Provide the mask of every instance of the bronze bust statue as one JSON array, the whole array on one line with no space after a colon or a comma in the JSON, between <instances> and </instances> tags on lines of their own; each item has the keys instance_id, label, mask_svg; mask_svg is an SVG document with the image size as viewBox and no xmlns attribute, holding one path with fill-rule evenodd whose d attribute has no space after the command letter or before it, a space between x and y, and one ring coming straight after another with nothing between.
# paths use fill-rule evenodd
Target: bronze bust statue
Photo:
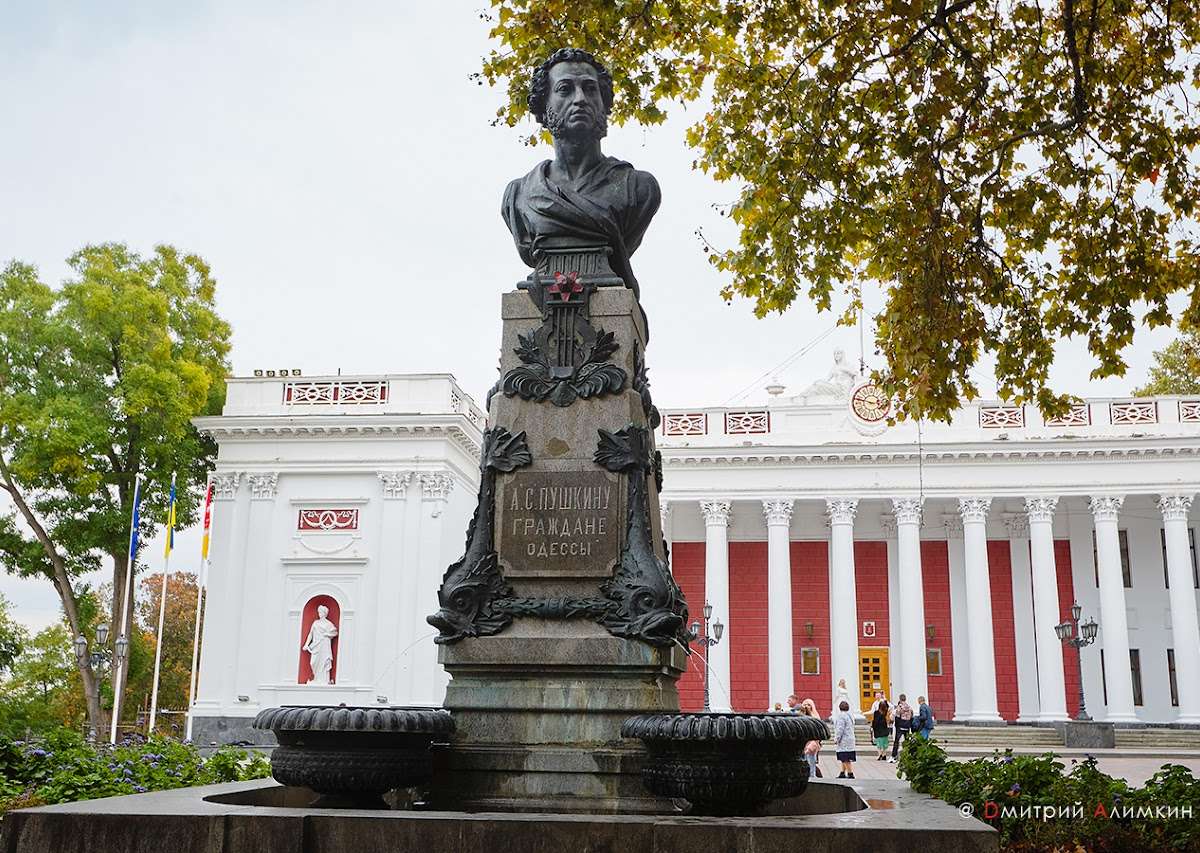
<instances>
[{"instance_id":1,"label":"bronze bust statue","mask_svg":"<svg viewBox=\"0 0 1200 853\"><path fill-rule=\"evenodd\" d=\"M523 261L540 273L575 271L598 284L623 284L639 295L638 284L629 262L659 206L662 194L654 177L628 163L602 154L600 141L607 133L607 119L614 98L610 73L588 52L575 48L558 49L533 72L528 100L532 114L554 137L555 156L507 186L501 211Z\"/></svg>"}]
</instances>

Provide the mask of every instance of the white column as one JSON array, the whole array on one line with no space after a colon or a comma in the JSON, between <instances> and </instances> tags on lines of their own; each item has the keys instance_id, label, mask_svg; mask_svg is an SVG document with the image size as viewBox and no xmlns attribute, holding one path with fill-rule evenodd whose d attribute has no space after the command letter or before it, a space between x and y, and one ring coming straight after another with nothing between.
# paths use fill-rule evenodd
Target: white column
<instances>
[{"instance_id":1,"label":"white column","mask_svg":"<svg viewBox=\"0 0 1200 853\"><path fill-rule=\"evenodd\" d=\"M731 505L729 501L712 500L700 502L700 508L705 520L706 543L705 554L705 599L712 607L712 621L720 620L726 627L721 641L707 650L708 656L710 687L710 704L713 711L731 711L730 651L732 635L729 619L728 527Z\"/></svg>"},{"instance_id":2,"label":"white column","mask_svg":"<svg viewBox=\"0 0 1200 853\"><path fill-rule=\"evenodd\" d=\"M789 530L794 506L794 498L763 500L763 508L767 529L768 555L768 682L769 686L768 707L772 707L774 702L784 702L793 691L793 673L792 595Z\"/></svg>"},{"instance_id":3,"label":"white column","mask_svg":"<svg viewBox=\"0 0 1200 853\"><path fill-rule=\"evenodd\" d=\"M241 579L238 573L244 565L241 558L247 532L246 517L248 502L243 491L239 496L242 473L235 471L214 472L214 500L210 554L211 561L206 586L196 710L196 716L217 716L233 699L235 688L231 681L234 671L233 661L239 653L237 642L244 600L241 594ZM276 607L283 608L285 604L277 602Z\"/></svg>"},{"instance_id":4,"label":"white column","mask_svg":"<svg viewBox=\"0 0 1200 853\"><path fill-rule=\"evenodd\" d=\"M832 699L838 696L837 682L844 677L852 708L856 716L861 716L862 709L858 707L861 695L859 672L858 622L853 532L853 526L858 501L854 499L836 498L826 500L830 531L829 588L830 612L830 663Z\"/></svg>"},{"instance_id":5,"label":"white column","mask_svg":"<svg viewBox=\"0 0 1200 853\"><path fill-rule=\"evenodd\" d=\"M878 517L885 540L888 574L887 572L889 641L889 696L897 697L904 689L903 664L901 652L900 625L898 558L897 530L894 513L884 512Z\"/></svg>"},{"instance_id":6,"label":"white column","mask_svg":"<svg viewBox=\"0 0 1200 853\"><path fill-rule=\"evenodd\" d=\"M272 523L278 494L279 472L248 473L247 479L250 489L250 501L241 590L243 604L241 629L238 644L234 647L241 651L266 642L267 627L270 623L262 605L266 600L266 575L275 565L270 556L270 547L275 530ZM235 696L245 695L250 697L250 703L240 703L241 707L257 709L260 698L257 687L267 679L263 677L269 657L265 654L242 654L235 655L232 664L236 670L234 684ZM298 654L299 637L295 641Z\"/></svg>"},{"instance_id":7,"label":"white column","mask_svg":"<svg viewBox=\"0 0 1200 853\"><path fill-rule=\"evenodd\" d=\"M422 616L437 609L436 595L431 601L421 601L428 613L422 614L420 624L413 624L410 618L397 618L397 614L412 613L413 581L418 572L396 572L395 567L406 565L404 550L410 540L406 522L408 489L413 476L413 471L382 470L377 472L382 497L378 514L378 563L375 608L377 615L376 626L393 625L400 629L394 638L377 637L374 646L374 680L377 696L386 696L389 703L408 702L412 683L410 650L415 647L418 636L431 630ZM367 701L377 701L373 695Z\"/></svg>"},{"instance_id":8,"label":"white column","mask_svg":"<svg viewBox=\"0 0 1200 853\"><path fill-rule=\"evenodd\" d=\"M995 669L995 641L993 629L989 566L987 548L986 522L991 499L975 497L959 499L959 508L964 530L964 555L967 613L969 626L968 651L970 669L971 699L970 720L978 722L1001 722L998 712Z\"/></svg>"},{"instance_id":9,"label":"white column","mask_svg":"<svg viewBox=\"0 0 1200 853\"><path fill-rule=\"evenodd\" d=\"M899 630L903 680L896 691L907 693L910 703L920 696L928 696L928 687L925 634L925 619L920 546L921 498L893 498L893 505L897 529L898 585L897 593L900 621Z\"/></svg>"},{"instance_id":10,"label":"white column","mask_svg":"<svg viewBox=\"0 0 1200 853\"><path fill-rule=\"evenodd\" d=\"M1104 653L1104 670L1107 695L1107 713L1105 719L1110 722L1137 722L1133 701L1126 609L1119 541L1118 515L1124 496L1100 496L1092 498L1090 503L1095 527L1100 604L1100 636Z\"/></svg>"},{"instance_id":11,"label":"white column","mask_svg":"<svg viewBox=\"0 0 1200 853\"><path fill-rule=\"evenodd\" d=\"M1005 525L1008 533L1012 582L1014 635L1016 659L1018 698L1018 722L1029 722L1039 720L1041 706L1039 700L1037 650L1035 630L1028 516L1022 513L1005 516Z\"/></svg>"},{"instance_id":12,"label":"white column","mask_svg":"<svg viewBox=\"0 0 1200 853\"><path fill-rule=\"evenodd\" d=\"M410 606L410 617L414 632L424 631L432 634L432 629L426 627L425 617L431 612L430 603L437 602L437 595L445 569L441 559L445 540L443 511L456 484L454 476L448 470L420 472L416 478L421 488L417 541L418 557L414 567L413 600ZM417 704L437 705L443 699L445 686L444 671L438 662L437 645L430 639L415 644L410 651L412 666L411 670L412 678L407 701Z\"/></svg>"},{"instance_id":13,"label":"white column","mask_svg":"<svg viewBox=\"0 0 1200 853\"><path fill-rule=\"evenodd\" d=\"M673 537L672 506L668 501L663 500L660 495L659 503L660 521L660 525L662 532L662 537L666 546L668 569L673 572Z\"/></svg>"},{"instance_id":14,"label":"white column","mask_svg":"<svg viewBox=\"0 0 1200 853\"><path fill-rule=\"evenodd\" d=\"M1046 722L1068 720L1065 691L1065 681L1062 642L1057 637L1055 626L1060 622L1061 610L1059 602L1052 525L1057 497L1043 497L1027 498L1025 504L1029 522L1031 553L1031 570L1034 611L1034 631L1036 639L1040 713L1039 720Z\"/></svg>"},{"instance_id":15,"label":"white column","mask_svg":"<svg viewBox=\"0 0 1200 853\"><path fill-rule=\"evenodd\" d=\"M960 515L946 515L943 519L947 540L951 611L951 637L954 666L955 721L969 719L971 703L969 670L967 665L969 636L966 607L966 587L962 520Z\"/></svg>"},{"instance_id":16,"label":"white column","mask_svg":"<svg viewBox=\"0 0 1200 853\"><path fill-rule=\"evenodd\" d=\"M1197 610L1193 582L1187 521L1193 498L1192 494L1161 495L1158 504L1163 517L1167 557L1167 568L1170 585L1169 595L1179 708L1178 723L1200 724L1200 630L1197 623Z\"/></svg>"}]
</instances>

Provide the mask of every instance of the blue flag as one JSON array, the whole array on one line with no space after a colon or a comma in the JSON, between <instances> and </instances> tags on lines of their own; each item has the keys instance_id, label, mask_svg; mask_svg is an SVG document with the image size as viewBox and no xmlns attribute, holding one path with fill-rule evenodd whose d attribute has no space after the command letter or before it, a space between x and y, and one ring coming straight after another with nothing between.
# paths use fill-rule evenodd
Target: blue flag
<instances>
[{"instance_id":1,"label":"blue flag","mask_svg":"<svg viewBox=\"0 0 1200 853\"><path fill-rule=\"evenodd\" d=\"M135 479L135 490L133 498L133 505L129 549L129 556L131 563L135 559L139 542L140 506L140 477Z\"/></svg>"}]
</instances>

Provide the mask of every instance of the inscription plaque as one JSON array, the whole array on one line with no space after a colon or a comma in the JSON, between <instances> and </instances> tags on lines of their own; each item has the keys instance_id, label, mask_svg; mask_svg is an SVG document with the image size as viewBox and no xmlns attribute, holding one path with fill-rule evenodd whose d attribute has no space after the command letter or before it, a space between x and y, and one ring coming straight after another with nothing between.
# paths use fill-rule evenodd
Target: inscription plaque
<instances>
[{"instance_id":1,"label":"inscription plaque","mask_svg":"<svg viewBox=\"0 0 1200 853\"><path fill-rule=\"evenodd\" d=\"M517 472L503 479L497 497L498 551L508 576L607 576L619 556L622 537L623 496L619 478L603 470L576 472Z\"/></svg>"}]
</instances>

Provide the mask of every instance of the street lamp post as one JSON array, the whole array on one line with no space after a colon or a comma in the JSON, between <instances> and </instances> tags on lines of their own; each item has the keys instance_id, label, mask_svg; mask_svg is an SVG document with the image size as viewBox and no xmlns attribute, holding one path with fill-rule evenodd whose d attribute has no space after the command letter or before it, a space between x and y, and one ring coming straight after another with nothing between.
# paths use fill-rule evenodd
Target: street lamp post
<instances>
[{"instance_id":1,"label":"street lamp post","mask_svg":"<svg viewBox=\"0 0 1200 853\"><path fill-rule=\"evenodd\" d=\"M89 647L86 637L81 633L75 638L73 645L77 661L81 666L85 661L89 662L95 674L95 691L97 703L99 703L100 677L100 667L110 662L114 656L106 647L110 632L107 624L103 623L97 626L95 637L95 648L89 653ZM123 635L114 642L115 657L118 662L124 661L128 651L128 640ZM93 727L89 732L89 740L96 740L96 732Z\"/></svg>"},{"instance_id":2,"label":"street lamp post","mask_svg":"<svg viewBox=\"0 0 1200 853\"><path fill-rule=\"evenodd\" d=\"M709 622L712 615L712 607L707 601L702 609L703 623L698 620L692 622L689 631L690 640L704 647L704 712L710 712L709 650L721 641L725 625L720 622L719 618L713 622L710 629Z\"/></svg>"},{"instance_id":3,"label":"street lamp post","mask_svg":"<svg viewBox=\"0 0 1200 853\"><path fill-rule=\"evenodd\" d=\"M1082 610L1076 601L1071 608L1071 620L1062 622L1054 627L1060 641L1079 650L1093 643L1096 638L1098 625L1093 618L1080 625ZM1078 713L1075 717L1076 721L1088 721L1092 719L1086 712L1083 684L1082 661L1080 656L1079 701Z\"/></svg>"}]
</instances>

